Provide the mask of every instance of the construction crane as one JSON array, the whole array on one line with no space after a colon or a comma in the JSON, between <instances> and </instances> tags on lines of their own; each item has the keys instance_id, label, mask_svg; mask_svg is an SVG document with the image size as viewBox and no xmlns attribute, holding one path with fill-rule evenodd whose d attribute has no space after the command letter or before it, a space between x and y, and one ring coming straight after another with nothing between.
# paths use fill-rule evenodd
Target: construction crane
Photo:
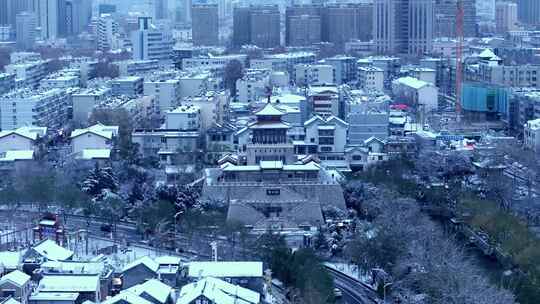
<instances>
[{"instance_id":1,"label":"construction crane","mask_svg":"<svg viewBox=\"0 0 540 304\"><path fill-rule=\"evenodd\" d=\"M464 13L463 0L457 0L456 25L456 41L457 45L456 48L456 82L455 87L456 91L455 96L455 108L457 116L458 122L461 115L461 99L462 95L463 73L463 52L464 30Z\"/></svg>"}]
</instances>

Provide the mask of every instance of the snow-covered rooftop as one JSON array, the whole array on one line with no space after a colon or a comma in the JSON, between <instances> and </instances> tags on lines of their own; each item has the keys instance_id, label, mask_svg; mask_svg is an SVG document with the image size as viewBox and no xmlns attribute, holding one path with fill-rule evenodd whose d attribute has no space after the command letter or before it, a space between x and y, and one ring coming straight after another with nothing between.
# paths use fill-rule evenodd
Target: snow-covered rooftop
<instances>
[{"instance_id":1,"label":"snow-covered rooftop","mask_svg":"<svg viewBox=\"0 0 540 304\"><path fill-rule=\"evenodd\" d=\"M36 140L37 138L45 135L47 131L47 127L42 127L26 126L13 130L9 130L1 131L0 134L0 138L10 135L15 134L27 138L31 140Z\"/></svg>"},{"instance_id":2,"label":"snow-covered rooftop","mask_svg":"<svg viewBox=\"0 0 540 304\"><path fill-rule=\"evenodd\" d=\"M122 292L118 294L113 297L106 300L101 303L104 304L115 304L119 303L134 304L153 304L153 303L131 292L127 291L122 291Z\"/></svg>"},{"instance_id":3,"label":"snow-covered rooftop","mask_svg":"<svg viewBox=\"0 0 540 304\"><path fill-rule=\"evenodd\" d=\"M234 285L219 279L208 277L197 282L186 285L182 287L179 298L176 304L189 304L199 297L202 296L216 304L254 304L260 302L260 294L240 286Z\"/></svg>"},{"instance_id":4,"label":"snow-covered rooftop","mask_svg":"<svg viewBox=\"0 0 540 304\"><path fill-rule=\"evenodd\" d=\"M416 78L410 77L401 77L403 78L399 78L394 82L401 84L415 89L419 89L424 87L430 85L430 83L420 80Z\"/></svg>"},{"instance_id":5,"label":"snow-covered rooftop","mask_svg":"<svg viewBox=\"0 0 540 304\"><path fill-rule=\"evenodd\" d=\"M228 278L237 277L262 277L263 273L263 266L262 262L191 262L189 265L188 277L224 277Z\"/></svg>"},{"instance_id":6,"label":"snow-covered rooftop","mask_svg":"<svg viewBox=\"0 0 540 304\"><path fill-rule=\"evenodd\" d=\"M158 268L159 268L159 264L157 263L149 257L145 256L132 262L124 267L122 271L123 272L130 270L130 269L142 264L146 266L149 269L155 272L157 272Z\"/></svg>"},{"instance_id":7,"label":"snow-covered rooftop","mask_svg":"<svg viewBox=\"0 0 540 304\"><path fill-rule=\"evenodd\" d=\"M71 137L72 138L74 138L87 133L92 133L110 140L114 135L115 137L118 133L119 127L117 126L107 126L99 123L97 124L92 126L88 128L82 129L77 129L72 132Z\"/></svg>"},{"instance_id":8,"label":"snow-covered rooftop","mask_svg":"<svg viewBox=\"0 0 540 304\"><path fill-rule=\"evenodd\" d=\"M55 260L60 261L69 259L73 256L73 252L60 246L51 240L47 239L33 247L33 250L42 256L49 260Z\"/></svg>"},{"instance_id":9,"label":"snow-covered rooftop","mask_svg":"<svg viewBox=\"0 0 540 304\"><path fill-rule=\"evenodd\" d=\"M99 284L100 280L98 275L45 275L39 283L37 290L41 292L94 292L99 290Z\"/></svg>"},{"instance_id":10,"label":"snow-covered rooftop","mask_svg":"<svg viewBox=\"0 0 540 304\"><path fill-rule=\"evenodd\" d=\"M165 303L171 294L173 288L155 279L151 279L142 284L136 285L126 290L127 291L140 296L144 293L148 294L151 297L156 300L160 303Z\"/></svg>"},{"instance_id":11,"label":"snow-covered rooftop","mask_svg":"<svg viewBox=\"0 0 540 304\"><path fill-rule=\"evenodd\" d=\"M6 282L11 282L16 285L20 287L24 285L30 280L30 276L18 270L15 270L4 276L0 279L0 285Z\"/></svg>"},{"instance_id":12,"label":"snow-covered rooftop","mask_svg":"<svg viewBox=\"0 0 540 304\"><path fill-rule=\"evenodd\" d=\"M272 104L271 103L267 103L264 107L255 113L255 115L260 116L281 116L285 114L277 108Z\"/></svg>"}]
</instances>

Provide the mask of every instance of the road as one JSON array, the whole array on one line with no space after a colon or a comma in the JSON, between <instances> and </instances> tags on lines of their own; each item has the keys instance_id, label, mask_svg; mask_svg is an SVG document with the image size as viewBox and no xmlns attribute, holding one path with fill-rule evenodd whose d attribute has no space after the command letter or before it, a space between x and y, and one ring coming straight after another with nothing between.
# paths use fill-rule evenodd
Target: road
<instances>
[{"instance_id":1,"label":"road","mask_svg":"<svg viewBox=\"0 0 540 304\"><path fill-rule=\"evenodd\" d=\"M360 282L354 279L331 268L326 267L329 272L334 280L335 286L341 290L343 294L343 299L342 297L341 303L346 304L374 304L378 303L376 294L371 287Z\"/></svg>"}]
</instances>

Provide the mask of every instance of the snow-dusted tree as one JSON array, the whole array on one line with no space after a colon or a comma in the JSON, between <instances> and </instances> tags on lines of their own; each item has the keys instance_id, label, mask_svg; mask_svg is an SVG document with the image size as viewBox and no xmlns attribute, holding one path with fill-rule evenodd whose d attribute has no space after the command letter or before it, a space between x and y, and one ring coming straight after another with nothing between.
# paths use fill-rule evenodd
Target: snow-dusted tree
<instances>
[{"instance_id":1,"label":"snow-dusted tree","mask_svg":"<svg viewBox=\"0 0 540 304\"><path fill-rule=\"evenodd\" d=\"M117 191L119 184L117 178L113 172L112 168L108 167L100 168L97 166L90 171L88 175L81 184L82 191L88 195L93 198L99 197L103 192L103 190L109 190L113 192Z\"/></svg>"}]
</instances>

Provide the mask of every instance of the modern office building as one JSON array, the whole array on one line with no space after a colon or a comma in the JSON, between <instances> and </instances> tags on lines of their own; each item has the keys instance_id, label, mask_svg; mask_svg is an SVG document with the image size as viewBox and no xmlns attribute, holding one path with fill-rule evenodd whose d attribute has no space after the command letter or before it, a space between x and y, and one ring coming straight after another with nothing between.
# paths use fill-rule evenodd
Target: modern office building
<instances>
[{"instance_id":1,"label":"modern office building","mask_svg":"<svg viewBox=\"0 0 540 304\"><path fill-rule=\"evenodd\" d=\"M250 26L246 26L251 24L251 12L250 7L235 7L233 13L233 45L236 47L240 47L251 43L251 30Z\"/></svg>"},{"instance_id":2,"label":"modern office building","mask_svg":"<svg viewBox=\"0 0 540 304\"><path fill-rule=\"evenodd\" d=\"M532 25L536 25L540 24L540 1L534 0L520 0L517 2L518 6L518 17L521 22L527 24Z\"/></svg>"},{"instance_id":3,"label":"modern office building","mask_svg":"<svg viewBox=\"0 0 540 304\"><path fill-rule=\"evenodd\" d=\"M280 13L279 9L277 5L270 5L268 6L261 6L251 7L250 30L251 28L251 44L264 48L274 48L281 45L281 36Z\"/></svg>"},{"instance_id":4,"label":"modern office building","mask_svg":"<svg viewBox=\"0 0 540 304\"><path fill-rule=\"evenodd\" d=\"M16 16L20 13L26 11L32 11L32 0L0 0L0 11L4 8L6 9L5 13L0 12L0 23L6 25L8 24L14 28L16 27ZM6 17L4 24L1 22L2 16L4 13Z\"/></svg>"},{"instance_id":5,"label":"modern office building","mask_svg":"<svg viewBox=\"0 0 540 304\"><path fill-rule=\"evenodd\" d=\"M344 46L345 43L354 40L370 41L373 31L373 4L338 4L336 5L329 5L324 8L322 12L322 39L323 41L332 43L338 46Z\"/></svg>"},{"instance_id":6,"label":"modern office building","mask_svg":"<svg viewBox=\"0 0 540 304\"><path fill-rule=\"evenodd\" d=\"M198 4L192 6L192 39L194 45L217 45L219 42L219 27L218 4Z\"/></svg>"},{"instance_id":7,"label":"modern office building","mask_svg":"<svg viewBox=\"0 0 540 304\"><path fill-rule=\"evenodd\" d=\"M154 20L158 20L167 19L168 17L168 0L152 0L153 2L153 16Z\"/></svg>"},{"instance_id":8,"label":"modern office building","mask_svg":"<svg viewBox=\"0 0 540 304\"><path fill-rule=\"evenodd\" d=\"M517 4L512 2L498 2L496 5L495 19L496 23L496 29L498 33L503 34L509 31L515 30L517 27L518 18L517 14L518 8Z\"/></svg>"},{"instance_id":9,"label":"modern office building","mask_svg":"<svg viewBox=\"0 0 540 304\"><path fill-rule=\"evenodd\" d=\"M239 47L243 45L252 44L264 48L273 48L281 45L281 21L279 7L276 5L259 5L261 6L238 7L234 9L233 18L233 42L234 46Z\"/></svg>"},{"instance_id":10,"label":"modern office building","mask_svg":"<svg viewBox=\"0 0 540 304\"><path fill-rule=\"evenodd\" d=\"M306 46L321 42L322 36L322 13L323 7L315 5L300 5L298 6L287 7L285 13L285 44L288 46Z\"/></svg>"},{"instance_id":11,"label":"modern office building","mask_svg":"<svg viewBox=\"0 0 540 304\"><path fill-rule=\"evenodd\" d=\"M377 51L380 53L404 53L420 55L431 51L434 32L433 30L434 20L434 5L432 0L375 0L374 5L374 37Z\"/></svg>"},{"instance_id":12,"label":"modern office building","mask_svg":"<svg viewBox=\"0 0 540 304\"><path fill-rule=\"evenodd\" d=\"M41 37L44 39L53 39L67 35L66 10L66 0L42 0L34 2L34 10L36 13L38 18L38 22L41 29Z\"/></svg>"},{"instance_id":13,"label":"modern office building","mask_svg":"<svg viewBox=\"0 0 540 304\"><path fill-rule=\"evenodd\" d=\"M163 61L170 60L172 55L172 50L174 43L170 32L158 29L150 23L151 18L145 17L139 17L138 21L139 25L139 29L131 33L131 38L133 46L133 60L156 60Z\"/></svg>"},{"instance_id":14,"label":"modern office building","mask_svg":"<svg viewBox=\"0 0 540 304\"><path fill-rule=\"evenodd\" d=\"M321 16L305 15L300 15L298 16L290 16L288 22L288 27L286 31L287 39L286 44L289 46L309 46L321 42Z\"/></svg>"},{"instance_id":15,"label":"modern office building","mask_svg":"<svg viewBox=\"0 0 540 304\"><path fill-rule=\"evenodd\" d=\"M456 37L456 32L457 5L456 0L435 0L435 37ZM477 31L476 0L463 0L464 16L463 32L465 37L477 37Z\"/></svg>"},{"instance_id":16,"label":"modern office building","mask_svg":"<svg viewBox=\"0 0 540 304\"><path fill-rule=\"evenodd\" d=\"M27 49L31 49L34 45L36 39L37 33L37 19L35 14L30 12L23 12L16 15L16 38L17 48L23 50Z\"/></svg>"}]
</instances>

